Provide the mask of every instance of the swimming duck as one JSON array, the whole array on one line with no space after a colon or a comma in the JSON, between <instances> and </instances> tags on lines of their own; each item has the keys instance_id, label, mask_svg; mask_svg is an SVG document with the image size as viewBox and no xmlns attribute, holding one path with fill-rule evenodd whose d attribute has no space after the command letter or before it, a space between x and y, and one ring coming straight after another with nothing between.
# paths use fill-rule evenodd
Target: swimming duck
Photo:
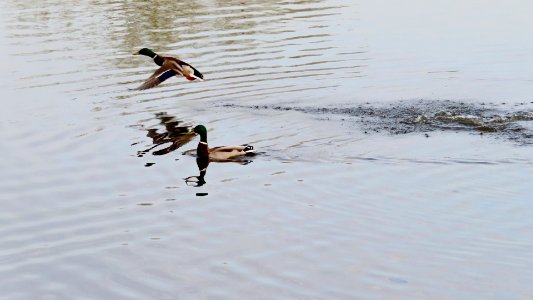
<instances>
[{"instance_id":1,"label":"swimming duck","mask_svg":"<svg viewBox=\"0 0 533 300\"><path fill-rule=\"evenodd\" d=\"M201 158L209 158L210 161L231 161L242 156L247 156L255 154L255 151L252 145L228 146L222 146L210 148L208 147L207 138L207 130L204 125L198 125L191 131L201 136L200 137L200 141L197 148L197 156Z\"/></svg>"},{"instance_id":2,"label":"swimming duck","mask_svg":"<svg viewBox=\"0 0 533 300\"><path fill-rule=\"evenodd\" d=\"M144 55L152 58L156 64L160 66L142 85L136 89L141 90L152 88L158 85L169 78L178 75L183 76L190 81L197 79L203 82L203 75L192 66L185 62L173 57L161 56L157 54L150 49L146 48L142 48L141 50L133 53L133 55Z\"/></svg>"}]
</instances>

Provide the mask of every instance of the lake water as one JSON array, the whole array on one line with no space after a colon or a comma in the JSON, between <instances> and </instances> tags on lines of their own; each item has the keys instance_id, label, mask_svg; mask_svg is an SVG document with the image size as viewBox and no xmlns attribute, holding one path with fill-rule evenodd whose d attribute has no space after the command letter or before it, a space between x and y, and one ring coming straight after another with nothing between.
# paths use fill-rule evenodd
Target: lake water
<instances>
[{"instance_id":1,"label":"lake water","mask_svg":"<svg viewBox=\"0 0 533 300\"><path fill-rule=\"evenodd\" d=\"M1 79L0 140L0 299L533 299L533 293L533 41L531 37L533 3L526 1L339 1L123 1L45 1L7 0L0 2L0 45ZM180 134L198 124L207 126L210 146L251 143L259 154L241 162L209 163L204 185L189 181L200 174L195 158L182 152L195 148L199 138L187 141ZM143 47L184 59L205 74L205 83L173 77L152 90L134 90L158 67L147 57L130 55Z\"/></svg>"}]
</instances>

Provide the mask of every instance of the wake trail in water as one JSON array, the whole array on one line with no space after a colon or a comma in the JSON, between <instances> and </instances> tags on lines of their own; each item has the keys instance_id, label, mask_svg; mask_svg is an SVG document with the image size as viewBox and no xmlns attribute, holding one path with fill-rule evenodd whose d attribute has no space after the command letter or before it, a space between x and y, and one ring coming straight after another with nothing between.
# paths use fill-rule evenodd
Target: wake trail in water
<instances>
[{"instance_id":1,"label":"wake trail in water","mask_svg":"<svg viewBox=\"0 0 533 300\"><path fill-rule=\"evenodd\" d=\"M399 101L388 104L372 104L368 103L356 105L317 107L304 107L285 105L255 105L245 106L233 104L223 104L222 107L237 107L258 110L274 110L297 111L309 114L320 115L340 116L342 121L353 122L357 123L365 133L374 133L387 132L391 134L407 134L415 132L452 131L465 131L480 134L490 134L496 137L502 137L521 145L533 144L533 124L527 121L533 121L533 103L520 103L511 108L495 104L475 103L469 103L446 100L419 100L417 101Z\"/></svg>"}]
</instances>

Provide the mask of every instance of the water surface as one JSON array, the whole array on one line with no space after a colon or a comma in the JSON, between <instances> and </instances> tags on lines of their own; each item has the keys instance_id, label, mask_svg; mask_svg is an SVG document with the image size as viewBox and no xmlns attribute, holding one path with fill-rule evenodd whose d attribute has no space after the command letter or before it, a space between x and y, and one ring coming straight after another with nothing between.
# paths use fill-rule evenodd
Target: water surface
<instances>
[{"instance_id":1,"label":"water surface","mask_svg":"<svg viewBox=\"0 0 533 300\"><path fill-rule=\"evenodd\" d=\"M407 1L252 1L100 1L68 2L53 0L38 2L7 0L0 4L1 99L0 122L0 299L529 299L533 297L532 185L533 47L530 37L532 5L524 1ZM195 148L198 138L191 141L181 134L197 124L206 124L210 146L252 143L260 154L239 163L209 163L203 184L185 182L203 168L194 157L182 153ZM130 55L146 45L159 53L177 56L200 69L207 81L191 82L172 77L154 90L134 91L156 68L149 58Z\"/></svg>"}]
</instances>

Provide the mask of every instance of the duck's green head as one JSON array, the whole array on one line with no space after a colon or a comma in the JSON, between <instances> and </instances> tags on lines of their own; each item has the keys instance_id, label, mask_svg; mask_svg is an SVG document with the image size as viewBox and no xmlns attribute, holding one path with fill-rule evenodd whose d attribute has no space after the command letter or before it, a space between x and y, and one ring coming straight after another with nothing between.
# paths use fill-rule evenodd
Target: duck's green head
<instances>
[{"instance_id":1,"label":"duck's green head","mask_svg":"<svg viewBox=\"0 0 533 300\"><path fill-rule=\"evenodd\" d=\"M149 57L154 58L157 54L150 49L148 48L143 48L138 51L133 53L133 55L144 55Z\"/></svg>"},{"instance_id":2,"label":"duck's green head","mask_svg":"<svg viewBox=\"0 0 533 300\"><path fill-rule=\"evenodd\" d=\"M203 125L198 125L194 127L193 131L197 134L199 134L202 142L207 142L207 130L205 126Z\"/></svg>"}]
</instances>

